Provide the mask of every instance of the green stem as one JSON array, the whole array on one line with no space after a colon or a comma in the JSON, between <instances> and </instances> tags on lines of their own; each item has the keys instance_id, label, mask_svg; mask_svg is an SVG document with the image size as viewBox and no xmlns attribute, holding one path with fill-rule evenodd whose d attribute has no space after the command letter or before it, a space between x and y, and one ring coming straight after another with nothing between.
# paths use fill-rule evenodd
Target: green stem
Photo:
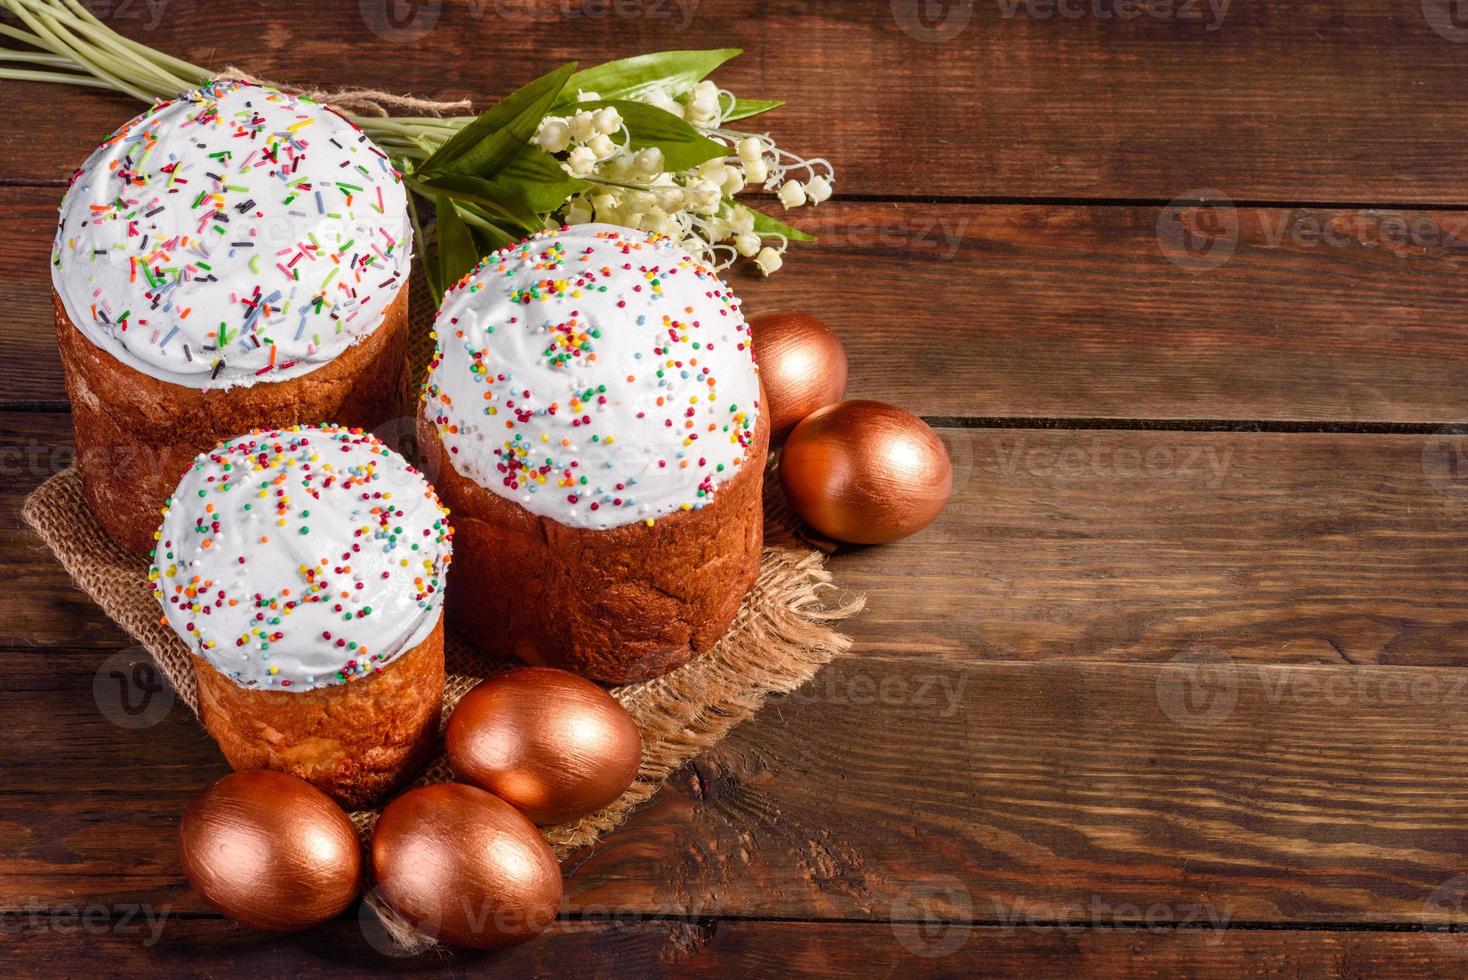
<instances>
[{"instance_id":1,"label":"green stem","mask_svg":"<svg viewBox=\"0 0 1468 980\"><path fill-rule=\"evenodd\" d=\"M407 159L419 162L429 159L433 151L427 151L415 146L396 146L391 148L390 156L395 160L399 158Z\"/></svg>"},{"instance_id":2,"label":"green stem","mask_svg":"<svg viewBox=\"0 0 1468 980\"><path fill-rule=\"evenodd\" d=\"M42 15L36 15L30 9L30 0L4 0L4 5L40 37L50 42L46 47L55 52L73 57L90 73L109 82L116 88L144 101L152 101L152 96L144 90L120 77L109 59L64 35L64 31L50 29L55 24Z\"/></svg>"},{"instance_id":3,"label":"green stem","mask_svg":"<svg viewBox=\"0 0 1468 980\"><path fill-rule=\"evenodd\" d=\"M75 62L63 56L36 51L22 51L0 48L0 61L17 61L24 62L34 65L64 68L70 70L74 68Z\"/></svg>"},{"instance_id":4,"label":"green stem","mask_svg":"<svg viewBox=\"0 0 1468 980\"><path fill-rule=\"evenodd\" d=\"M129 49L138 56L154 63L191 83L183 88L190 88L204 83L213 77L212 73L187 61L172 56L167 53L132 40L114 32L77 0L64 0L67 6L80 17L112 35L118 43Z\"/></svg>"},{"instance_id":5,"label":"green stem","mask_svg":"<svg viewBox=\"0 0 1468 980\"><path fill-rule=\"evenodd\" d=\"M20 69L0 68L0 79L21 81L72 84L109 90L115 90L111 82L85 75L77 75Z\"/></svg>"},{"instance_id":6,"label":"green stem","mask_svg":"<svg viewBox=\"0 0 1468 980\"><path fill-rule=\"evenodd\" d=\"M442 301L442 293L436 281L436 276L430 269L430 254L428 248L428 241L420 222L415 203L410 198L408 210L415 238L417 257L426 274L426 280L436 306Z\"/></svg>"},{"instance_id":7,"label":"green stem","mask_svg":"<svg viewBox=\"0 0 1468 980\"><path fill-rule=\"evenodd\" d=\"M72 58L63 51L58 51L54 46L49 44L42 38L37 35L0 23L0 36L9 37L68 59L68 61L75 62ZM0 0L0 6L9 7L8 0Z\"/></svg>"},{"instance_id":8,"label":"green stem","mask_svg":"<svg viewBox=\"0 0 1468 980\"><path fill-rule=\"evenodd\" d=\"M144 58L139 58L136 52L119 42L120 35L100 23L76 17L63 8L37 0L12 0L17 3L46 12L38 15L48 17L53 28L61 30L63 25L76 33L76 41L83 43L90 42L96 55L107 57L116 70L140 72L146 77L133 79L141 83L148 83L165 95L173 95L191 88L190 84Z\"/></svg>"}]
</instances>

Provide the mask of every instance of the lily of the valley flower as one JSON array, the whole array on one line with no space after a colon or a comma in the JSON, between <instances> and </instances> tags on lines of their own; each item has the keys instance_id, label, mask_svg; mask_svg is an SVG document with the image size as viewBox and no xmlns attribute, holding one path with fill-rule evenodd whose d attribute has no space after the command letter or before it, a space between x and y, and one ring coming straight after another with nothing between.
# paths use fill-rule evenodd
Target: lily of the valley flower
<instances>
[{"instance_id":1,"label":"lily of the valley flower","mask_svg":"<svg viewBox=\"0 0 1468 980\"><path fill-rule=\"evenodd\" d=\"M682 118L702 134L728 148L728 153L683 171L666 171L664 152L656 147L632 149L622 114L613 106L581 110L543 120L535 139L536 146L557 157L567 172L590 183L590 188L569 198L549 220L570 222L605 221L669 235L716 269L725 269L740 257L749 258L766 276L781 268L788 241L778 222L757 223L756 213L734 201L736 196L752 187L774 195L785 209L819 205L832 197L835 174L828 160L807 160L779 148L767 134L746 133L725 127L722 122L737 104L733 94L706 80L680 96L657 87L643 97L648 104ZM579 92L577 102L583 104L600 99L596 92Z\"/></svg>"}]
</instances>

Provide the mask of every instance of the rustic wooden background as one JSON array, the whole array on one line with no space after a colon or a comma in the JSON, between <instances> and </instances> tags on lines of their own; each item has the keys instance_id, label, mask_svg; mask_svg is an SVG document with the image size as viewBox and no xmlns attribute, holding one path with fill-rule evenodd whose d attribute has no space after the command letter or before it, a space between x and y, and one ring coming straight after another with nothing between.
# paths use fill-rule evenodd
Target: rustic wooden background
<instances>
[{"instance_id":1,"label":"rustic wooden background","mask_svg":"<svg viewBox=\"0 0 1468 980\"><path fill-rule=\"evenodd\" d=\"M790 100L767 124L782 143L838 163L838 198L801 219L823 242L800 250L774 280L734 277L749 310L802 306L826 318L847 343L852 395L898 402L938 425L957 466L954 500L938 523L909 542L841 553L832 562L841 584L870 598L852 628L859 650L683 769L626 827L567 863L567 903L552 936L505 954L410 961L385 958L354 916L298 937L265 937L212 914L180 878L173 834L186 799L226 769L215 747L180 706L146 729L119 727L117 678L146 660L77 590L17 518L24 494L69 461L70 425L50 323L47 255L65 179L100 137L139 108L122 95L0 84L0 555L8 582L1 620L0 967L53 972L623 971L629 975L803 971L819 974L1440 974L1468 970L1468 858L1468 425L1468 150L1468 4L1460 0L1160 0L1149 10L1122 0L805 0L419 0L393 25L377 16L397 0L293 2L89 1L120 30L205 65L237 64L267 77L489 99L565 60L596 61L658 48L739 45L748 52L718 77L741 94ZM157 938L139 913L168 916Z\"/></svg>"}]
</instances>

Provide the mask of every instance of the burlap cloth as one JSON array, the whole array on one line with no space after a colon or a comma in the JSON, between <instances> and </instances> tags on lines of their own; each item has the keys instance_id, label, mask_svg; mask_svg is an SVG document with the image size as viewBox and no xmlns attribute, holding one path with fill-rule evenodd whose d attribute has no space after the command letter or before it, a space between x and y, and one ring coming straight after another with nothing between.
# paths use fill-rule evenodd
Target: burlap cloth
<instances>
[{"instance_id":1,"label":"burlap cloth","mask_svg":"<svg viewBox=\"0 0 1468 980\"><path fill-rule=\"evenodd\" d=\"M772 464L765 483L765 541L760 574L727 633L714 648L664 677L611 690L640 727L645 750L635 783L615 803L579 821L543 830L559 860L620 824L632 810L650 798L673 771L756 712L768 694L793 691L834 658L848 651L852 642L833 625L863 608L863 598L840 595L824 565L824 554L803 539L783 499ZM189 653L181 639L163 623L146 576L148 562L119 548L99 525L86 505L77 473L69 467L29 494L21 513L82 590L147 649L183 702L197 712L197 691ZM458 700L483 678L517 666L515 662L482 656L449 631L446 635L447 678L444 723ZM411 306L413 378L420 377L431 349L432 301L415 289ZM369 895L390 934L411 953L431 945ZM439 753L413 785L447 781L454 778L445 758ZM366 843L380 810L354 811L352 819ZM407 414L383 437L399 444L411 431Z\"/></svg>"}]
</instances>

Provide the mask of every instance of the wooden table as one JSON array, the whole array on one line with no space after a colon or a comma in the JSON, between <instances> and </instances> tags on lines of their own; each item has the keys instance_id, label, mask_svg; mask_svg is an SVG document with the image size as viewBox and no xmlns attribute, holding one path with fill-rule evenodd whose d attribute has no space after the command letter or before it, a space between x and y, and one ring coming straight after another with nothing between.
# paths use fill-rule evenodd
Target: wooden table
<instances>
[{"instance_id":1,"label":"wooden table","mask_svg":"<svg viewBox=\"0 0 1468 980\"><path fill-rule=\"evenodd\" d=\"M251 932L211 913L181 879L172 836L185 801L226 766L182 706L143 730L114 725L112 671L144 661L18 522L24 494L69 461L69 420L50 323L47 256L65 179L101 136L138 109L124 97L15 84L0 87L0 494L4 513L0 789L0 967L55 973L167 971L264 975L370 970L868 974L1453 974L1468 970L1463 899L1468 883L1468 447L1454 423L1468 414L1468 9L1440 0L1232 1L1220 20L1216 3L926 1L498 0L413 7L438 23L416 45L403 39L426 21L368 24L375 0L287 3L95 2L120 30L205 65L238 64L267 77L490 99L556 64L675 47L745 47L719 78L741 94L790 100L768 123L783 144L836 161L840 194L801 222L823 236L770 281L734 277L751 310L804 306L836 327L852 358L851 395L898 402L938 425L958 470L953 501L937 524L910 541L836 555L838 581L870 602L850 627L859 649L686 767L618 832L568 863L565 912L550 937L499 956L404 962L381 956L355 917L288 939Z\"/></svg>"}]
</instances>

